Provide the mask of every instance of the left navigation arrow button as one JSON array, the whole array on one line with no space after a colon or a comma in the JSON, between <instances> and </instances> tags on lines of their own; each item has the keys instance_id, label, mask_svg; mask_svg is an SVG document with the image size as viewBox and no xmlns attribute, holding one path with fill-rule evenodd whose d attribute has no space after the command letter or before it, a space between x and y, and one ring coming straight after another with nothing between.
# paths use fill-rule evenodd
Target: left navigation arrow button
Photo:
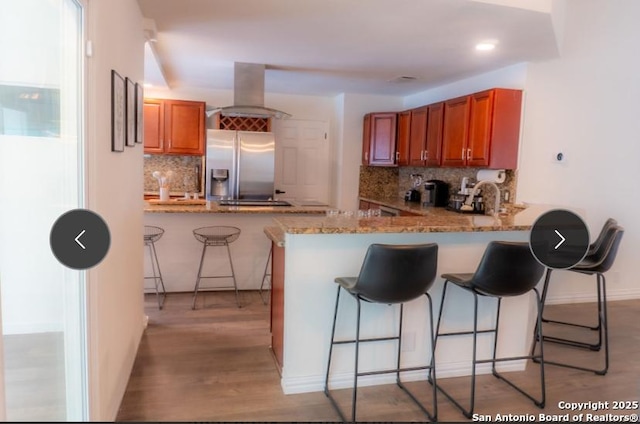
<instances>
[{"instance_id":1,"label":"left navigation arrow button","mask_svg":"<svg viewBox=\"0 0 640 424\"><path fill-rule=\"evenodd\" d=\"M86 250L86 248L79 240L79 238L87 231L83 229L77 236L74 240L83 250Z\"/></svg>"},{"instance_id":2,"label":"left navigation arrow button","mask_svg":"<svg viewBox=\"0 0 640 424\"><path fill-rule=\"evenodd\" d=\"M97 214L87 209L75 209L65 213L56 220L51 229L50 236L50 245L52 252L58 261L69 268L82 270L90 268L100 263L107 254L110 244L110 235L107 223Z\"/></svg>"}]
</instances>

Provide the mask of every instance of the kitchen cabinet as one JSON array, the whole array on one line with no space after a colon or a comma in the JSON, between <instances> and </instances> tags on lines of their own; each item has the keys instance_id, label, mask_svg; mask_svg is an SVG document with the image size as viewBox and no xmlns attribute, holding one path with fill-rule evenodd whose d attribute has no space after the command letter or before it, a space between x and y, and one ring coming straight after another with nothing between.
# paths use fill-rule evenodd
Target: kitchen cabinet
<instances>
[{"instance_id":1,"label":"kitchen cabinet","mask_svg":"<svg viewBox=\"0 0 640 424\"><path fill-rule=\"evenodd\" d=\"M411 110L410 145L409 165L414 166L424 166L424 157L427 128L428 107L426 106L425 106Z\"/></svg>"},{"instance_id":2,"label":"kitchen cabinet","mask_svg":"<svg viewBox=\"0 0 640 424\"><path fill-rule=\"evenodd\" d=\"M191 155L204 155L205 147L205 102L165 99L144 99L144 141L145 153Z\"/></svg>"},{"instance_id":3,"label":"kitchen cabinet","mask_svg":"<svg viewBox=\"0 0 640 424\"><path fill-rule=\"evenodd\" d=\"M469 95L444 101L443 143L442 141L442 166L465 166L466 162L469 122L471 99Z\"/></svg>"},{"instance_id":4,"label":"kitchen cabinet","mask_svg":"<svg viewBox=\"0 0 640 424\"><path fill-rule=\"evenodd\" d=\"M164 153L164 109L162 100L154 99L145 99L143 107L144 137L144 153Z\"/></svg>"},{"instance_id":5,"label":"kitchen cabinet","mask_svg":"<svg viewBox=\"0 0 640 424\"><path fill-rule=\"evenodd\" d=\"M396 148L396 164L399 166L405 166L410 164L410 140L412 111L404 111L399 113L398 112L397 123Z\"/></svg>"},{"instance_id":6,"label":"kitchen cabinet","mask_svg":"<svg viewBox=\"0 0 640 424\"><path fill-rule=\"evenodd\" d=\"M493 89L446 101L444 105L444 116L442 150L442 166L464 166L485 167L495 169L515 169L517 165L522 93L520 90L504 89Z\"/></svg>"},{"instance_id":7,"label":"kitchen cabinet","mask_svg":"<svg viewBox=\"0 0 640 424\"><path fill-rule=\"evenodd\" d=\"M363 133L363 165L378 166L396 166L396 146L397 114L394 112L385 112L381 113L372 113L365 115Z\"/></svg>"},{"instance_id":8,"label":"kitchen cabinet","mask_svg":"<svg viewBox=\"0 0 640 424\"><path fill-rule=\"evenodd\" d=\"M441 157L443 134L444 112L444 102L440 102L428 106L425 147L424 160L424 166L435 167L440 166L441 162Z\"/></svg>"}]
</instances>

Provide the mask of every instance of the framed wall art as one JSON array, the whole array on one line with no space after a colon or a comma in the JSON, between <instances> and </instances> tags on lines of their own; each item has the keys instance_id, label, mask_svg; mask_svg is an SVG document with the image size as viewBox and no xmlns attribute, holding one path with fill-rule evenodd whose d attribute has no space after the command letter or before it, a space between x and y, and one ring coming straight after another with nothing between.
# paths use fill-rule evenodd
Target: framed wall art
<instances>
[{"instance_id":1,"label":"framed wall art","mask_svg":"<svg viewBox=\"0 0 640 424\"><path fill-rule=\"evenodd\" d=\"M125 80L126 82L126 129L126 146L130 147L135 146L136 128L136 112L135 108L136 104L135 97L135 84L132 80L127 77Z\"/></svg>"},{"instance_id":2,"label":"framed wall art","mask_svg":"<svg viewBox=\"0 0 640 424\"><path fill-rule=\"evenodd\" d=\"M126 122L125 109L126 105L125 98L125 80L115 70L111 70L111 112L112 142L111 150L115 152L123 152L125 143L125 128Z\"/></svg>"},{"instance_id":3,"label":"framed wall art","mask_svg":"<svg viewBox=\"0 0 640 424\"><path fill-rule=\"evenodd\" d=\"M143 113L144 104L143 101L143 86L137 82L135 85L136 94L135 98L136 108L136 134L135 141L138 143L143 143L144 132Z\"/></svg>"}]
</instances>

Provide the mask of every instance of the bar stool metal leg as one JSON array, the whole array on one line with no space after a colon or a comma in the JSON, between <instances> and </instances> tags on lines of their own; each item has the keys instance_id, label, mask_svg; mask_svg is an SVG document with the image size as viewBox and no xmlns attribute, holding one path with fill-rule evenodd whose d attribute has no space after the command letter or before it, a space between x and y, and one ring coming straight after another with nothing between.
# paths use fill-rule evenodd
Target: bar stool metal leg
<instances>
[{"instance_id":1,"label":"bar stool metal leg","mask_svg":"<svg viewBox=\"0 0 640 424\"><path fill-rule=\"evenodd\" d=\"M194 289L194 293L192 303L192 310L195 310L196 300L199 287L201 278L201 274L204 262L205 255L207 247L207 243L204 243L203 246L201 257L195 285Z\"/></svg>"},{"instance_id":2,"label":"bar stool metal leg","mask_svg":"<svg viewBox=\"0 0 640 424\"><path fill-rule=\"evenodd\" d=\"M272 259L273 246L271 246L265 266L265 267L261 284L259 291L260 296L265 306L268 302L263 295L263 289L265 282L265 281L268 277L269 281L268 288L265 290L270 290L271 286L271 274L269 271L269 265Z\"/></svg>"},{"instance_id":3,"label":"bar stool metal leg","mask_svg":"<svg viewBox=\"0 0 640 424\"><path fill-rule=\"evenodd\" d=\"M160 267L156 251L154 242L148 243L150 256L150 260L152 268L154 284L155 291L159 309L162 309L163 307L166 296L166 292ZM161 287L161 293L159 287Z\"/></svg>"},{"instance_id":4,"label":"bar stool metal leg","mask_svg":"<svg viewBox=\"0 0 640 424\"><path fill-rule=\"evenodd\" d=\"M235 292L236 302L236 303L239 309L241 307L239 299L239 294L237 285L236 280L234 268L230 250L229 243L225 243L231 268L233 284Z\"/></svg>"},{"instance_id":5,"label":"bar stool metal leg","mask_svg":"<svg viewBox=\"0 0 640 424\"><path fill-rule=\"evenodd\" d=\"M497 345L501 303L502 298L497 298L495 328L484 330L478 330L478 293L472 292L474 299L474 318L472 331L464 331L445 333L440 333L440 327L447 286L450 282L445 280L440 306L438 321L436 327L436 343L439 336L472 335L472 362L470 396L470 400L468 409L464 407L439 385L435 385L439 391L461 411L465 417L472 419L475 406L476 364L488 363L492 363L492 374L497 378L503 381L529 399L540 408L544 408L546 400L546 393L544 367L545 363L542 346L538 355L532 351L530 355L525 356L502 358L497 358ZM521 359L531 359L540 364L540 399L535 398L508 379L496 371L496 362L519 360ZM493 333L494 337L493 350L491 359L481 360L477 360L477 335L482 333ZM536 326L536 333L534 337L541 337L542 333L541 328L542 305L541 298L537 289L533 288L536 298L537 313Z\"/></svg>"}]
</instances>

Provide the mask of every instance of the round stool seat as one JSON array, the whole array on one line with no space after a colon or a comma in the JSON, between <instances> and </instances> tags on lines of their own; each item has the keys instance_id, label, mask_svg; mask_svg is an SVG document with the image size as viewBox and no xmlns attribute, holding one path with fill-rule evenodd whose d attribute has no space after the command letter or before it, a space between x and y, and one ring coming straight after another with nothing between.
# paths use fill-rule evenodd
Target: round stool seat
<instances>
[{"instance_id":1,"label":"round stool seat","mask_svg":"<svg viewBox=\"0 0 640 424\"><path fill-rule=\"evenodd\" d=\"M154 226L144 226L144 242L147 243L152 243L158 241L162 236L164 232L164 229Z\"/></svg>"},{"instance_id":2,"label":"round stool seat","mask_svg":"<svg viewBox=\"0 0 640 424\"><path fill-rule=\"evenodd\" d=\"M241 231L239 228L230 226L210 226L206 227L203 227L193 230L193 234L197 240L208 245L223 245L228 244L238 239Z\"/></svg>"}]
</instances>

